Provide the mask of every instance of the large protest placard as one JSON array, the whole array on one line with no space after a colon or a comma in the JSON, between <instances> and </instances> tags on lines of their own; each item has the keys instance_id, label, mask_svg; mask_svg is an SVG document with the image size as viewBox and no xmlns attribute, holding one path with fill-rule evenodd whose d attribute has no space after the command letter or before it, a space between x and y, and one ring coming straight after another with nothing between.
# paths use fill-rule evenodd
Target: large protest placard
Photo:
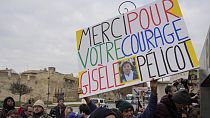
<instances>
[{"instance_id":1,"label":"large protest placard","mask_svg":"<svg viewBox=\"0 0 210 118\"><path fill-rule=\"evenodd\" d=\"M76 33L79 67L79 88L82 88L83 92L79 97L85 97L133 85L149 81L153 78L156 79L185 71L199 67L199 64L192 45L191 40L188 34L186 26L177 0L159 0L152 3L105 21L84 29L78 30Z\"/></svg>"}]
</instances>

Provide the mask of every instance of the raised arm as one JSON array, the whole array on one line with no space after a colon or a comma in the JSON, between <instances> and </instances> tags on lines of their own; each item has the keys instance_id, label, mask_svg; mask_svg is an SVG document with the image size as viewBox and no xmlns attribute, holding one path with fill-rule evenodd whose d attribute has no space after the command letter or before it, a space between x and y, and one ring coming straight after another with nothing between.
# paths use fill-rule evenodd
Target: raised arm
<instances>
[{"instance_id":1,"label":"raised arm","mask_svg":"<svg viewBox=\"0 0 210 118\"><path fill-rule=\"evenodd\" d=\"M86 103L90 109L91 113L92 112L98 107L95 105L96 104L92 102L89 97L84 97L84 98L86 102ZM80 87L78 90L78 94L81 94L82 93L82 89Z\"/></svg>"},{"instance_id":2,"label":"raised arm","mask_svg":"<svg viewBox=\"0 0 210 118\"><path fill-rule=\"evenodd\" d=\"M152 80L151 82L150 80L151 93L148 106L146 108L144 112L140 115L139 115L136 117L134 118L153 118L157 107L157 80Z\"/></svg>"}]
</instances>

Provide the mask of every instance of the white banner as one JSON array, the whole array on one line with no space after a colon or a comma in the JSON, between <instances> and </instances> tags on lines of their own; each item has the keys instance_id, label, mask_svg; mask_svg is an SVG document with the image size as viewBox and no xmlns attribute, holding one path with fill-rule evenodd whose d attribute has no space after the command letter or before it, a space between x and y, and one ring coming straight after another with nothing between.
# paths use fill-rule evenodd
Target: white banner
<instances>
[{"instance_id":1,"label":"white banner","mask_svg":"<svg viewBox=\"0 0 210 118\"><path fill-rule=\"evenodd\" d=\"M116 17L87 28L79 30L76 32L79 67L79 88L82 88L83 92L80 96L81 97L89 96L125 87L149 81L153 78L156 79L185 71L199 67L199 64L186 28L177 0L158 0L158 1L136 9L125 14L120 15Z\"/></svg>"}]
</instances>

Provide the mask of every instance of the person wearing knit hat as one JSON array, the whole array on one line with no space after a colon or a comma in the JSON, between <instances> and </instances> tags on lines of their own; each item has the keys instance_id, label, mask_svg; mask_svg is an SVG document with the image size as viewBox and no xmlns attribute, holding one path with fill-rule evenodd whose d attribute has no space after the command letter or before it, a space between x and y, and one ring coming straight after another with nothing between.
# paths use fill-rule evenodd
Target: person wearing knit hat
<instances>
[{"instance_id":1,"label":"person wearing knit hat","mask_svg":"<svg viewBox=\"0 0 210 118\"><path fill-rule=\"evenodd\" d=\"M131 103L128 102L124 100L118 100L120 101L116 101L115 105L116 103L116 108L118 108L121 112L123 115L123 116L132 117L133 115L134 109Z\"/></svg>"},{"instance_id":2,"label":"person wearing knit hat","mask_svg":"<svg viewBox=\"0 0 210 118\"><path fill-rule=\"evenodd\" d=\"M116 103L116 108L118 108L121 112L126 109L131 108L133 111L134 109L131 103L128 102L124 100L118 100L120 101L116 101L115 105Z\"/></svg>"},{"instance_id":3,"label":"person wearing knit hat","mask_svg":"<svg viewBox=\"0 0 210 118\"><path fill-rule=\"evenodd\" d=\"M44 102L42 100L38 100L34 103L33 107L39 106L42 107L43 110L45 107Z\"/></svg>"},{"instance_id":4,"label":"person wearing knit hat","mask_svg":"<svg viewBox=\"0 0 210 118\"><path fill-rule=\"evenodd\" d=\"M172 98L172 99L176 104L189 105L190 105L192 100L191 101L191 96L190 95L186 89L181 89L175 93Z\"/></svg>"},{"instance_id":5,"label":"person wearing knit hat","mask_svg":"<svg viewBox=\"0 0 210 118\"><path fill-rule=\"evenodd\" d=\"M45 107L44 102L42 100L38 100L34 103L33 108L33 114L32 118L51 118L51 117L47 115L49 114L46 113L44 109Z\"/></svg>"},{"instance_id":6,"label":"person wearing knit hat","mask_svg":"<svg viewBox=\"0 0 210 118\"><path fill-rule=\"evenodd\" d=\"M189 93L186 89L182 89L178 90L173 96L172 99L174 102L178 111L179 111L179 116L189 117L189 115L188 108L190 104L191 106L192 102L191 97Z\"/></svg>"},{"instance_id":7,"label":"person wearing knit hat","mask_svg":"<svg viewBox=\"0 0 210 118\"><path fill-rule=\"evenodd\" d=\"M100 107L96 109L96 110L91 113L89 118L116 118L116 114L111 110L104 107Z\"/></svg>"},{"instance_id":8,"label":"person wearing knit hat","mask_svg":"<svg viewBox=\"0 0 210 118\"><path fill-rule=\"evenodd\" d=\"M132 105L126 101L122 100L117 101L116 103L116 107L122 112L121 115L122 113L122 118L152 118L154 117L157 105L157 80L151 80L150 82L151 92L148 106L146 108L143 112L144 113L137 115L139 116L133 116L133 114L134 110Z\"/></svg>"}]
</instances>

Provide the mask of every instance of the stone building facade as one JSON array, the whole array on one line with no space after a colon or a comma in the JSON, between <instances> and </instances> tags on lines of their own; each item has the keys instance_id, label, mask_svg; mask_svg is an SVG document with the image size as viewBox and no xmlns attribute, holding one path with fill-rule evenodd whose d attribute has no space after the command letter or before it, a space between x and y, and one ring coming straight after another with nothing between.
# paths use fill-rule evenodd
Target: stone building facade
<instances>
[{"instance_id":1,"label":"stone building facade","mask_svg":"<svg viewBox=\"0 0 210 118\"><path fill-rule=\"evenodd\" d=\"M32 88L32 92L28 94L23 95L21 98L21 102L26 102L30 99L35 99L33 100L41 99L45 101L56 102L56 98L59 96L63 96L66 102L67 101L79 101L79 97L77 93L78 89L78 78L74 77L74 75L72 74L64 74L57 72L56 71L54 67L48 67L48 69L38 70L28 70L19 74L15 72L11 69L0 70L0 101L3 101L5 97L10 96L12 96L17 102L19 99L19 95L13 95L9 89L11 84L20 80L20 83ZM120 97L121 98L125 98L126 95L132 93L132 86L124 88L123 88L108 92L91 96L92 97L96 97L103 98L107 100L111 100L112 101ZM147 87L146 83L138 85L135 87Z\"/></svg>"},{"instance_id":2,"label":"stone building facade","mask_svg":"<svg viewBox=\"0 0 210 118\"><path fill-rule=\"evenodd\" d=\"M74 74L64 74L57 72L56 71L54 67L48 67L48 69L38 70L30 70L23 72L20 74L15 73L8 69L2 70L0 70L0 100L2 100L6 97L8 96L12 96L17 102L18 100L19 95L14 95L9 91L10 85L11 83L19 81L17 80L19 79L21 84L26 84L27 86L32 88L32 92L28 94L22 96L21 99L24 103L25 102L30 99L35 99L33 100L41 99L45 101L56 102L56 97L60 96L64 96L65 101L74 101L78 100L77 87L77 78L72 75Z\"/></svg>"},{"instance_id":3,"label":"stone building facade","mask_svg":"<svg viewBox=\"0 0 210 118\"><path fill-rule=\"evenodd\" d=\"M19 78L19 74L16 73L11 69L6 68L5 70L0 70L0 100L3 101L5 97L10 96L15 97L10 91L9 89L11 84L18 79L15 78ZM17 99L18 101L18 96Z\"/></svg>"}]
</instances>

